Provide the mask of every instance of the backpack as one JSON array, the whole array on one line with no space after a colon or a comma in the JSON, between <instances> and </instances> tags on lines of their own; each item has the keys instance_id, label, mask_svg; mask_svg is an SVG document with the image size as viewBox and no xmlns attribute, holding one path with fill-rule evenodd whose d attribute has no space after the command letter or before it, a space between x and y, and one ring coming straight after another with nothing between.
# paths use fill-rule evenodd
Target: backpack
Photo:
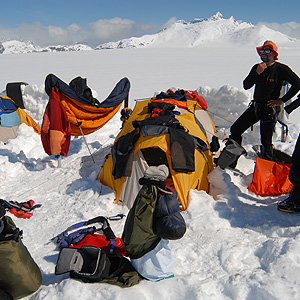
<instances>
[{"instance_id":1,"label":"backpack","mask_svg":"<svg viewBox=\"0 0 300 300\"><path fill-rule=\"evenodd\" d=\"M4 215L1 220L3 223L3 229L0 235L0 289L10 294L17 299L27 296L38 290L41 284L42 280L40 269L34 261L29 252L22 242L21 238L22 236L22 231L20 231L10 217Z\"/></svg>"},{"instance_id":2,"label":"backpack","mask_svg":"<svg viewBox=\"0 0 300 300\"><path fill-rule=\"evenodd\" d=\"M135 270L128 259L121 255L107 253L102 249L98 247L86 246L78 249L74 248L63 248L60 252L55 270L55 275L59 275L70 272L70 278L78 279L86 283L101 282L109 283L118 285L122 287L128 287L136 284L140 281L141 277Z\"/></svg>"},{"instance_id":3,"label":"backpack","mask_svg":"<svg viewBox=\"0 0 300 300\"><path fill-rule=\"evenodd\" d=\"M89 220L77 223L69 227L64 231L56 236L51 240L56 240L59 249L67 248L80 248L84 246L92 246L101 248L107 253L112 253L116 254L125 255L126 252L121 238L117 238L111 228L106 217L99 216ZM124 217L120 214L116 216L108 219L117 220ZM93 225L95 224L100 224L100 228Z\"/></svg>"}]
</instances>

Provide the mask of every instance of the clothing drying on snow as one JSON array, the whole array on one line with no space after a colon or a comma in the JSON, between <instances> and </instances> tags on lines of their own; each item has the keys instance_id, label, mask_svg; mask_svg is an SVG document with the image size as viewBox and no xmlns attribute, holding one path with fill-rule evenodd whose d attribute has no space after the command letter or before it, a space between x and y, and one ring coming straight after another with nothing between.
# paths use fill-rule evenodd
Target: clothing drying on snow
<instances>
[{"instance_id":1,"label":"clothing drying on snow","mask_svg":"<svg viewBox=\"0 0 300 300\"><path fill-rule=\"evenodd\" d=\"M107 98L101 103L90 94L90 90L86 85L86 81L78 77L70 83L73 87L67 84L53 74L49 74L45 80L45 90L49 97L49 101L45 111L42 126L42 132L41 137L44 149L48 155L57 154L67 156L70 143L70 136L75 135L87 135L101 128L117 113L120 108L122 103L128 96L130 88L130 83L128 79L124 78L120 80Z\"/></svg>"}]
</instances>

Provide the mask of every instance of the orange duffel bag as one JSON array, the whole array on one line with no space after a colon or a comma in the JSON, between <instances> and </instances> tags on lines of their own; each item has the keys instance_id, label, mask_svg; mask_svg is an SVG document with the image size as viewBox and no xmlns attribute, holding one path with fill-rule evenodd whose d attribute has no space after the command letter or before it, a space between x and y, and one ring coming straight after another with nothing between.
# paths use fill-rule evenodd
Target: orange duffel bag
<instances>
[{"instance_id":1,"label":"orange duffel bag","mask_svg":"<svg viewBox=\"0 0 300 300\"><path fill-rule=\"evenodd\" d=\"M248 188L252 192L258 195L263 196L278 196L283 194L287 194L293 186L289 179L289 173L291 164L282 163L266 160L261 158L257 158L252 181Z\"/></svg>"}]
</instances>

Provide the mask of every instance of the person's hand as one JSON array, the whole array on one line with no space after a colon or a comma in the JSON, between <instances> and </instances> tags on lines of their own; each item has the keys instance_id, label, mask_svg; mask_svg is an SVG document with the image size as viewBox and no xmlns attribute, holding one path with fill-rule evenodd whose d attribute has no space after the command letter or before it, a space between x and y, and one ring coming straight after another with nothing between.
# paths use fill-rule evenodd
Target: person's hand
<instances>
[{"instance_id":1,"label":"person's hand","mask_svg":"<svg viewBox=\"0 0 300 300\"><path fill-rule=\"evenodd\" d=\"M256 71L258 74L259 75L267 68L267 64L265 62L261 62L263 63L258 64Z\"/></svg>"},{"instance_id":2,"label":"person's hand","mask_svg":"<svg viewBox=\"0 0 300 300\"><path fill-rule=\"evenodd\" d=\"M272 107L279 106L283 104L284 102L280 99L276 99L274 100L270 100L267 102L267 106Z\"/></svg>"}]
</instances>

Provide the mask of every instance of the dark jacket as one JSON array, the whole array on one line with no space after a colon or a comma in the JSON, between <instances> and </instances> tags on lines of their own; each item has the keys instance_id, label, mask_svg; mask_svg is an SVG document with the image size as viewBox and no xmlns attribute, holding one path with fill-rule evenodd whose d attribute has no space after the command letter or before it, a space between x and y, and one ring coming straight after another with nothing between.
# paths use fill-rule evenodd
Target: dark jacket
<instances>
[{"instance_id":1,"label":"dark jacket","mask_svg":"<svg viewBox=\"0 0 300 300\"><path fill-rule=\"evenodd\" d=\"M282 86L285 81L289 83L291 87L287 93L280 99L285 102L292 98L300 89L300 79L288 66L278 62L276 62L268 68L266 68L259 76L256 71L258 64L254 65L251 70L248 76L244 79L243 83L244 89L248 90L255 85L254 96L254 102L259 103L266 105L268 100L274 100L280 98L280 93Z\"/></svg>"}]
</instances>

